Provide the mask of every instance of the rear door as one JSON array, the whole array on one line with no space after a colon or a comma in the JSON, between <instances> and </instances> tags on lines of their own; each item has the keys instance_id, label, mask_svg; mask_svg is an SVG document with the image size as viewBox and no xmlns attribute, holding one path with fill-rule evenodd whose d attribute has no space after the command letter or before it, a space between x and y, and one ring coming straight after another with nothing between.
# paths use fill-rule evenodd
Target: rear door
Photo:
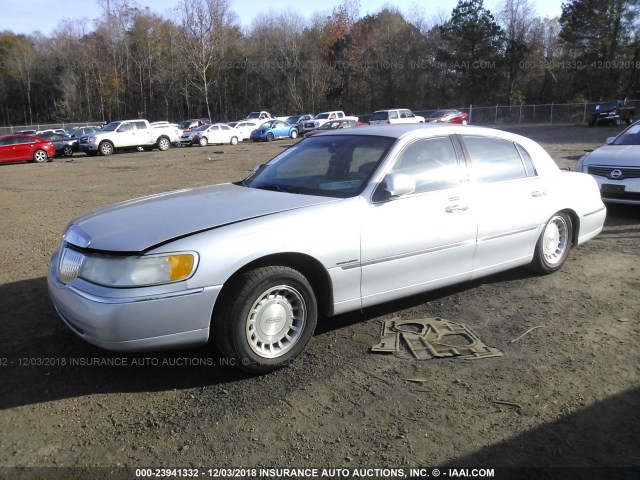
<instances>
[{"instance_id":1,"label":"rear door","mask_svg":"<svg viewBox=\"0 0 640 480\"><path fill-rule=\"evenodd\" d=\"M520 145L508 140L468 135L462 135L461 139L469 159L473 200L478 212L478 240L473 270L479 275L526 263L532 255L542 226L547 220L548 204L547 195L542 180L538 177L528 152Z\"/></svg>"}]
</instances>

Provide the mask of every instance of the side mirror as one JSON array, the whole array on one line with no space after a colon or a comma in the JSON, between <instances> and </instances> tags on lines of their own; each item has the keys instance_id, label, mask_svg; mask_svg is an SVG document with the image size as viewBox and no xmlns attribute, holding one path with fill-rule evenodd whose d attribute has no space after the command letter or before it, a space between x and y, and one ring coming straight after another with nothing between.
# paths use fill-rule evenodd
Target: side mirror
<instances>
[{"instance_id":1,"label":"side mirror","mask_svg":"<svg viewBox=\"0 0 640 480\"><path fill-rule=\"evenodd\" d=\"M616 137L608 137L605 142L607 145L612 144Z\"/></svg>"},{"instance_id":2,"label":"side mirror","mask_svg":"<svg viewBox=\"0 0 640 480\"><path fill-rule=\"evenodd\" d=\"M375 196L377 200L391 200L414 192L416 188L415 178L409 175L400 173L393 173L388 175L378 189Z\"/></svg>"},{"instance_id":3,"label":"side mirror","mask_svg":"<svg viewBox=\"0 0 640 480\"><path fill-rule=\"evenodd\" d=\"M255 164L252 169L252 173L256 173L257 172L266 166L266 164L262 163L264 164Z\"/></svg>"}]
</instances>

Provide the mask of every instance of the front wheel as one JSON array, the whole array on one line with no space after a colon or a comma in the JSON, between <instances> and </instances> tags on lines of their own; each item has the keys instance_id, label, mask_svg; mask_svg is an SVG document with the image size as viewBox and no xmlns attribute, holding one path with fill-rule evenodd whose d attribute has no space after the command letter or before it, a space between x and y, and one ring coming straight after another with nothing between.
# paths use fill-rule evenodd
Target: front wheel
<instances>
[{"instance_id":1,"label":"front wheel","mask_svg":"<svg viewBox=\"0 0 640 480\"><path fill-rule=\"evenodd\" d=\"M114 146L111 142L107 141L102 141L99 146L99 150L100 154L104 156L108 156L112 154L114 150Z\"/></svg>"},{"instance_id":2,"label":"front wheel","mask_svg":"<svg viewBox=\"0 0 640 480\"><path fill-rule=\"evenodd\" d=\"M291 139L296 139L298 136L298 131L294 129L292 129L290 136Z\"/></svg>"},{"instance_id":3,"label":"front wheel","mask_svg":"<svg viewBox=\"0 0 640 480\"><path fill-rule=\"evenodd\" d=\"M242 273L230 286L222 299L224 303L213 319L214 334L220 352L241 369L254 373L265 373L288 365L302 352L312 336L317 322L317 303L312 287L304 276L299 271L283 266L268 266Z\"/></svg>"},{"instance_id":4,"label":"front wheel","mask_svg":"<svg viewBox=\"0 0 640 480\"><path fill-rule=\"evenodd\" d=\"M564 213L555 213L546 224L538 240L535 251L533 260L531 267L536 271L543 274L553 273L561 268L567 259L571 247L572 239L572 222L570 217Z\"/></svg>"},{"instance_id":5,"label":"front wheel","mask_svg":"<svg viewBox=\"0 0 640 480\"><path fill-rule=\"evenodd\" d=\"M468 123L469 122L465 119L463 119L461 123L463 125L467 125Z\"/></svg>"},{"instance_id":6,"label":"front wheel","mask_svg":"<svg viewBox=\"0 0 640 480\"><path fill-rule=\"evenodd\" d=\"M269 142L273 141L274 139L274 135L270 132L269 132L266 137L266 141Z\"/></svg>"},{"instance_id":7,"label":"front wheel","mask_svg":"<svg viewBox=\"0 0 640 480\"><path fill-rule=\"evenodd\" d=\"M230 143L230 144L236 146L238 142L238 138L234 136L234 137L231 138Z\"/></svg>"}]
</instances>

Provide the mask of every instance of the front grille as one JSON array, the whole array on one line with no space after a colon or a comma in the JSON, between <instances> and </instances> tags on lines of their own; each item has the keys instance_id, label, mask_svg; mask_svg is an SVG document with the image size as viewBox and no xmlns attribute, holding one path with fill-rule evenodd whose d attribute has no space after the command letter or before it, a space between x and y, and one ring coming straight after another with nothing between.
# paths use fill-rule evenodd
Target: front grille
<instances>
[{"instance_id":1,"label":"front grille","mask_svg":"<svg viewBox=\"0 0 640 480\"><path fill-rule=\"evenodd\" d=\"M634 192L619 192L621 193L602 192L602 198L606 200L621 200L636 201L640 201L640 193Z\"/></svg>"},{"instance_id":2,"label":"front grille","mask_svg":"<svg viewBox=\"0 0 640 480\"><path fill-rule=\"evenodd\" d=\"M623 167L609 166L589 165L588 170L589 174L608 178L614 180L621 180L633 178L640 178L640 167ZM610 174L615 171L620 172L620 175L614 177Z\"/></svg>"},{"instance_id":3,"label":"front grille","mask_svg":"<svg viewBox=\"0 0 640 480\"><path fill-rule=\"evenodd\" d=\"M85 256L81 253L69 248L64 247L61 254L61 258L58 267L58 279L65 284L70 282L78 276L84 260Z\"/></svg>"}]
</instances>

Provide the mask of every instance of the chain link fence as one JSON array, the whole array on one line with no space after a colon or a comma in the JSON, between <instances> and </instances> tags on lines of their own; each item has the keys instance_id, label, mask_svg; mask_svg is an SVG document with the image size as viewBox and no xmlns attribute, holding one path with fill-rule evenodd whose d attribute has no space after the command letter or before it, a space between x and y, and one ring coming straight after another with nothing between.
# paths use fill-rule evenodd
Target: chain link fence
<instances>
[{"instance_id":1,"label":"chain link fence","mask_svg":"<svg viewBox=\"0 0 640 480\"><path fill-rule=\"evenodd\" d=\"M533 104L481 106L470 106L456 109L469 114L469 124L478 125L521 124L525 123L542 124L587 124L596 105L616 101L555 104ZM56 123L15 126L0 126L0 135L6 135L23 131L40 131L60 128L66 130L73 128L89 126L103 126L105 122L98 121L94 122ZM634 110L634 118L640 118L640 100L626 100L626 106ZM427 117L439 109L414 110L415 114ZM367 122L370 114L359 114L360 121Z\"/></svg>"},{"instance_id":2,"label":"chain link fence","mask_svg":"<svg viewBox=\"0 0 640 480\"><path fill-rule=\"evenodd\" d=\"M0 136L23 132L28 132L33 133L33 131L38 132L49 130L58 129L67 130L75 128L91 126L104 126L104 122L100 121L96 121L94 122L85 122L63 123L35 124L31 125L11 126L0 126Z\"/></svg>"},{"instance_id":3,"label":"chain link fence","mask_svg":"<svg viewBox=\"0 0 640 480\"><path fill-rule=\"evenodd\" d=\"M547 124L587 124L592 114L595 110L596 105L615 101L555 104L539 104L531 105L525 104L515 105L471 106L456 109L469 114L469 124L480 125L519 124L524 123ZM625 106L635 110L634 118L640 117L640 100L627 100ZM427 117L437 110L422 110L414 113Z\"/></svg>"}]
</instances>

